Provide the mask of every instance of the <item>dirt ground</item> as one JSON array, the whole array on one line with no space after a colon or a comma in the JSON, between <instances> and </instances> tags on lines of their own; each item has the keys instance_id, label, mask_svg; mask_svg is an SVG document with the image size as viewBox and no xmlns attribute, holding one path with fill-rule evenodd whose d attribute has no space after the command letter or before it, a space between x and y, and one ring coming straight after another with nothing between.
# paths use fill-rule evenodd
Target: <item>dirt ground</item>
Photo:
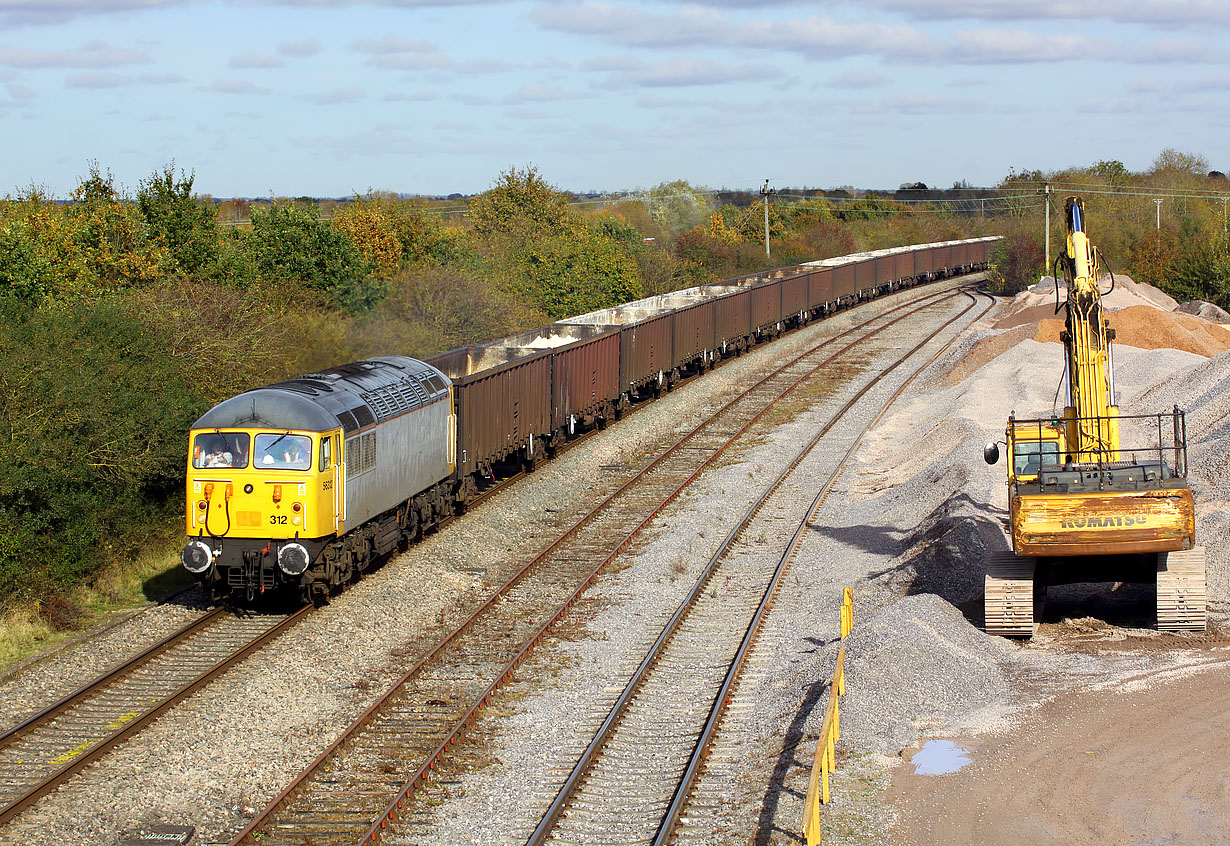
<instances>
[{"instance_id":1,"label":"dirt ground","mask_svg":"<svg viewBox=\"0 0 1230 846\"><path fill-rule=\"evenodd\" d=\"M953 773L917 776L909 764L896 768L886 800L897 813L891 842L901 844L986 844L992 846L1032 843L1103 844L1208 844L1230 842L1230 763L1221 741L1230 731L1230 644L1223 640L1202 644L1180 670L1168 662L1123 684L1049 697L1022 715L1014 727L1002 733L950 738L970 757L970 763Z\"/></svg>"}]
</instances>

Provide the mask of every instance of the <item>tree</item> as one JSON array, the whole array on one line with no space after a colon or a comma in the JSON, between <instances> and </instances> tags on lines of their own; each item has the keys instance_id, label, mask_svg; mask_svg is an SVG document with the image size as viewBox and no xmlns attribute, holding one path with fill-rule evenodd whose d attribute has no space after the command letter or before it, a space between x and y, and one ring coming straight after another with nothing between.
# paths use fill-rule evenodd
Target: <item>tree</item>
<instances>
[{"instance_id":1,"label":"tree","mask_svg":"<svg viewBox=\"0 0 1230 846\"><path fill-rule=\"evenodd\" d=\"M1112 186L1118 187L1127 185L1130 181L1131 174L1122 162L1117 160L1100 160L1090 167L1090 172L1095 176L1104 180Z\"/></svg>"},{"instance_id":2,"label":"tree","mask_svg":"<svg viewBox=\"0 0 1230 846\"><path fill-rule=\"evenodd\" d=\"M173 162L140 183L137 195L137 207L152 238L167 249L179 271L190 278L212 278L217 275L222 241L217 219L217 212L213 205L201 202L191 193L196 175L181 172L177 179Z\"/></svg>"},{"instance_id":3,"label":"tree","mask_svg":"<svg viewBox=\"0 0 1230 846\"><path fill-rule=\"evenodd\" d=\"M994 267L999 278L991 281L997 293L1013 295L1037 283L1045 265L1045 254L1040 239L1023 231L1017 231L1007 235L995 245L990 261Z\"/></svg>"},{"instance_id":4,"label":"tree","mask_svg":"<svg viewBox=\"0 0 1230 846\"><path fill-rule=\"evenodd\" d=\"M642 286L638 265L615 241L595 233L587 233L579 238L569 235L556 235L525 242L518 255L521 279L515 291L525 301L544 312L554 319L580 314L634 300L641 296Z\"/></svg>"},{"instance_id":5,"label":"tree","mask_svg":"<svg viewBox=\"0 0 1230 846\"><path fill-rule=\"evenodd\" d=\"M1155 159L1149 172L1155 175L1170 172L1175 172L1199 176L1204 176L1210 168L1209 162L1204 156L1187 152L1182 152L1172 148L1165 148Z\"/></svg>"},{"instance_id":6,"label":"tree","mask_svg":"<svg viewBox=\"0 0 1230 846\"><path fill-rule=\"evenodd\" d=\"M352 242L340 231L319 220L315 206L303 206L290 202L277 202L265 212L253 208L251 242L256 268L267 280L297 282L320 293L328 303L354 313L366 312L381 298L381 288L378 282L367 277L371 267L362 257Z\"/></svg>"},{"instance_id":7,"label":"tree","mask_svg":"<svg viewBox=\"0 0 1230 846\"><path fill-rule=\"evenodd\" d=\"M708 193L681 180L670 182L664 182L649 190L645 201L653 220L660 226L664 227L670 235L678 235L707 220L713 205Z\"/></svg>"},{"instance_id":8,"label":"tree","mask_svg":"<svg viewBox=\"0 0 1230 846\"><path fill-rule=\"evenodd\" d=\"M349 238L365 261L383 275L388 276L398 267L404 251L385 201L370 193L366 198L355 197L353 201L337 211L333 218L333 226Z\"/></svg>"},{"instance_id":9,"label":"tree","mask_svg":"<svg viewBox=\"0 0 1230 846\"><path fill-rule=\"evenodd\" d=\"M67 220L71 225L71 235L86 265L88 276L77 278L82 287L64 293L73 296L89 296L95 286L110 289L148 284L158 278L169 259L166 248L148 238L139 213L115 187L113 175L108 171L105 177L100 171L97 162L92 162L89 174L74 191L66 213Z\"/></svg>"},{"instance_id":10,"label":"tree","mask_svg":"<svg viewBox=\"0 0 1230 846\"><path fill-rule=\"evenodd\" d=\"M570 216L566 196L547 183L532 164L521 170L514 167L501 173L495 185L489 190L475 197L469 204L468 215L473 229L479 233L508 232L515 229L529 231L554 231L564 226Z\"/></svg>"},{"instance_id":11,"label":"tree","mask_svg":"<svg viewBox=\"0 0 1230 846\"><path fill-rule=\"evenodd\" d=\"M51 289L50 269L46 260L40 253L34 240L30 237L27 226L21 221L15 221L6 225L0 225L0 295L12 296L26 303L38 303Z\"/></svg>"}]
</instances>

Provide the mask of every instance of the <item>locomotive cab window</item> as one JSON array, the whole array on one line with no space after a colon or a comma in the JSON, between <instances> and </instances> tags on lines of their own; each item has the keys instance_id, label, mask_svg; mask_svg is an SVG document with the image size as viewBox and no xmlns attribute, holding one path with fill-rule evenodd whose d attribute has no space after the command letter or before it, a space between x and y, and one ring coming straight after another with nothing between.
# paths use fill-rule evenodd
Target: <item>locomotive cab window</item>
<instances>
[{"instance_id":1,"label":"locomotive cab window","mask_svg":"<svg viewBox=\"0 0 1230 846\"><path fill-rule=\"evenodd\" d=\"M255 436L254 445L257 466L268 468L303 470L310 470L312 449L311 439L307 436L284 433L262 433Z\"/></svg>"},{"instance_id":2,"label":"locomotive cab window","mask_svg":"<svg viewBox=\"0 0 1230 846\"><path fill-rule=\"evenodd\" d=\"M331 438L327 436L321 437L320 447L319 470L323 472L330 469L331 465Z\"/></svg>"},{"instance_id":3,"label":"locomotive cab window","mask_svg":"<svg viewBox=\"0 0 1230 846\"><path fill-rule=\"evenodd\" d=\"M248 462L248 435L244 433L213 432L197 434L193 444L193 465L194 469L225 468L235 469L247 467Z\"/></svg>"}]
</instances>

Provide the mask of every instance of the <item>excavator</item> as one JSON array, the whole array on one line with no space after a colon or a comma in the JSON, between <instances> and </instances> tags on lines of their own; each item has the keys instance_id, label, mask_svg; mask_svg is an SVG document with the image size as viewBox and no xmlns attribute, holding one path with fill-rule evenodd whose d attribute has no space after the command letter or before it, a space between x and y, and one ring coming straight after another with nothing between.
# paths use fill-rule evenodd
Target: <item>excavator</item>
<instances>
[{"instance_id":1,"label":"excavator","mask_svg":"<svg viewBox=\"0 0 1230 846\"><path fill-rule=\"evenodd\" d=\"M1064 347L1068 402L1061 415L1029 419L1009 415L1004 442L1007 457L1010 551L991 553L985 565L985 630L998 635L1029 638L1035 633L1048 586L1085 582L1156 583L1156 625L1163 631L1200 632L1206 627L1206 590L1204 550L1195 546L1195 505L1187 477L1186 415L1179 407L1156 414L1121 415L1116 400L1112 343L1115 337L1100 300L1114 288L1114 274L1106 274L1111 288L1102 292L1103 261L1086 233L1084 203L1078 196L1065 199L1066 250L1057 257L1054 278L1067 284L1063 303L1056 282L1056 312L1065 311L1065 325L1060 337ZM999 442L987 443L983 456L990 465L1000 461Z\"/></svg>"}]
</instances>

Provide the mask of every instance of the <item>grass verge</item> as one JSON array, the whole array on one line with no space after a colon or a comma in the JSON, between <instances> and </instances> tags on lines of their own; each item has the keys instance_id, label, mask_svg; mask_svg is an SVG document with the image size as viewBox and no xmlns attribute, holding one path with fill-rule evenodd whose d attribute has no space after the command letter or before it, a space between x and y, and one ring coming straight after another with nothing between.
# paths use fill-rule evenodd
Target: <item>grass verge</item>
<instances>
[{"instance_id":1,"label":"grass verge","mask_svg":"<svg viewBox=\"0 0 1230 846\"><path fill-rule=\"evenodd\" d=\"M179 564L179 546L182 541L182 528L177 524L166 527L151 537L143 552L134 561L106 566L92 582L46 600L10 605L0 615L0 673L19 662L73 639L88 629L104 624L119 614L137 609L152 601L157 601L191 584L192 578Z\"/></svg>"}]
</instances>

